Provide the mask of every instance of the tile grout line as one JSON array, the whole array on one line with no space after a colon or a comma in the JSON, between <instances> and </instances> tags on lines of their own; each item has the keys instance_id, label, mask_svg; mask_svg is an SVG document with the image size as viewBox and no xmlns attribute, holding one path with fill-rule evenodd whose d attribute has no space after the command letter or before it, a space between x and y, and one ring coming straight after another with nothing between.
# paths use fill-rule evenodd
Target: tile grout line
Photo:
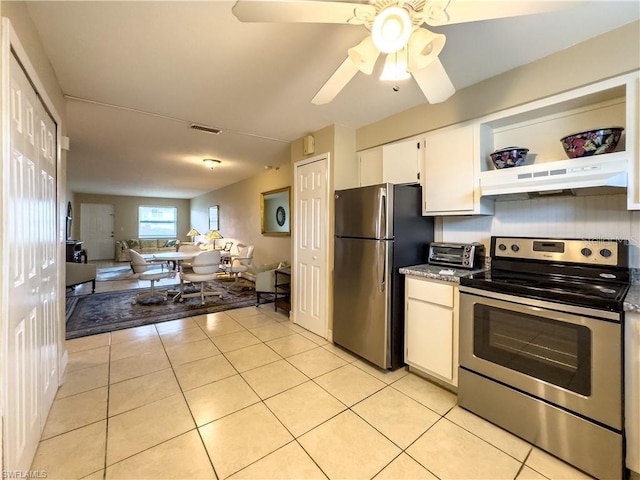
<instances>
[{"instance_id":1,"label":"tile grout line","mask_svg":"<svg viewBox=\"0 0 640 480\"><path fill-rule=\"evenodd\" d=\"M348 360L337 355L327 349L323 349L333 355L339 358L345 362L345 364L323 373L312 378L307 375L290 362L289 363L288 357L284 357L276 351L262 339L258 338L259 343L255 345L263 344L277 355L279 359L269 363L255 367L244 372L238 371L236 367L230 362L226 355L227 352L220 352L224 357L231 365L234 370L236 375L240 376L243 380L256 395L259 400L251 406L261 403L267 408L274 417L278 420L279 424L289 432L293 438L292 442L288 442L284 445L277 448L274 452L285 446L291 443L295 440L316 465L320 468L317 464L313 458L301 445L298 440L301 436L306 434L315 429L339 415L343 413L347 410L351 410L357 417L361 419L394 445L398 446L394 442L372 425L359 415L352 409L354 406L359 404L368 398L384 390L385 388L390 387L402 394L410 398L415 402L416 400L404 393L398 390L393 386L400 378L395 380L390 383L382 382L386 384L379 389L362 399L350 406L344 405L345 409L328 419L317 425L308 431L302 434L297 437L293 435L267 405L265 401L266 400L294 388L298 385L285 389L283 392L279 392L263 400L247 381L242 374L281 360L284 360L297 371L304 375L306 379L304 383L311 381L316 385L326 392L342 404L342 402L336 397L315 381L316 379L323 376L335 371L348 365L352 365L360 370L364 373L373 378L379 380L379 379L365 370L361 368L356 364L354 364L358 359L349 361ZM434 412L441 417L424 432L417 438L420 438L430 429L443 418L475 436L476 437L482 440L489 445L494 447L501 451L512 458L515 458L500 449L472 432L452 421L446 418L445 419L445 415L451 411L453 407L452 407L443 415L437 412ZM111 384L110 382L111 366L111 348L112 344L110 340L109 345L109 352L108 383L107 412L109 411L109 403L108 403ZM201 435L200 434L199 427L196 423L190 408L189 408L190 414L194 423L196 429L202 442L210 462L215 473L215 468L207 450ZM179 388L184 400L186 401L185 392L182 387L178 381L175 370L174 365L169 358L169 363L173 373L174 377L178 383ZM214 337L210 337L207 333L203 326L196 322L193 323L200 328L200 330L205 334L206 338L201 340L209 340L217 348L214 341ZM167 345L162 341L162 336L156 327L156 333L161 341L165 355L168 357L167 349ZM404 449L400 447L401 452L389 463L391 463L410 447L417 439ZM247 465L243 467L239 471L243 469L269 455L273 452L270 452L264 456ZM318 348L322 348L328 344L318 345L320 344L316 344L313 348L305 351L305 352L317 349ZM296 334L300 335L300 333L292 330L291 334L284 337L276 337L279 338L285 338L292 335ZM106 476L106 448L108 444L106 442L105 447L105 471L104 475ZM243 330L252 333L248 328L242 325ZM434 411L433 410L420 402L416 402L430 410ZM247 406L228 415L231 415L237 412L249 407ZM521 462L521 466L519 472L524 467L525 462ZM194 343L194 341L190 341L183 344L183 345L187 345L190 343ZM175 330L177 332L185 329L183 327ZM275 324L282 323L275 319ZM213 381L208 383L215 383L220 380ZM109 414L107 413L107 423L109 418ZM381 471L388 466L388 464L383 467ZM413 460L417 462L417 461L407 453ZM159 444L164 443L171 439L169 439ZM108 429L107 431L107 441L108 439ZM418 462L424 469L424 466ZM302 337L307 338L303 334ZM186 403L188 408L189 407L188 403ZM320 469L323 473L325 472L321 469ZM235 322L236 320L232 318ZM213 421L220 420L217 419ZM140 453L139 451L136 455ZM530 455L531 449L529 453ZM108 422L107 425L108 428Z\"/></svg>"},{"instance_id":2,"label":"tile grout line","mask_svg":"<svg viewBox=\"0 0 640 480\"><path fill-rule=\"evenodd\" d=\"M107 470L107 454L109 442L110 409L110 405L111 375L111 359L112 337L111 332L109 332L109 352L107 372L107 402L106 406L105 439L105 443L103 475L103 480L106 480Z\"/></svg>"},{"instance_id":3,"label":"tile grout line","mask_svg":"<svg viewBox=\"0 0 640 480\"><path fill-rule=\"evenodd\" d=\"M185 393L175 371L174 365L166 351L166 347L162 341L160 333L158 332L161 341L166 355L169 361L170 367L175 379L186 406L192 419L194 426L199 438L210 465L213 471L216 478L219 479L219 476L215 466L207 448L195 418L187 400ZM206 335L206 331L204 331L200 325L194 320L194 322L200 330ZM157 326L155 331L158 331Z\"/></svg>"}]
</instances>

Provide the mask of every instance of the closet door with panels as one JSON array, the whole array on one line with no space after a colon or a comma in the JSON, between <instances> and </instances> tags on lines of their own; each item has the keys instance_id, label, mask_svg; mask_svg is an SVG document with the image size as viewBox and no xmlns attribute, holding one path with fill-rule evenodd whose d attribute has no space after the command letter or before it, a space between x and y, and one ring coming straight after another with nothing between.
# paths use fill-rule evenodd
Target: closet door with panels
<instances>
[{"instance_id":1,"label":"closet door with panels","mask_svg":"<svg viewBox=\"0 0 640 480\"><path fill-rule=\"evenodd\" d=\"M35 453L46 418L59 384L59 368L58 355L60 326L58 289L57 196L57 126L49 114L13 51L5 52L9 56L9 78L3 75L4 98L8 101L3 110L4 131L9 133L9 145L5 148L3 158L3 185L6 189L3 198L3 261L7 267L3 295L7 302L8 320L2 334L4 368L2 385L5 422L3 435L4 453L4 471L28 471Z\"/></svg>"}]
</instances>

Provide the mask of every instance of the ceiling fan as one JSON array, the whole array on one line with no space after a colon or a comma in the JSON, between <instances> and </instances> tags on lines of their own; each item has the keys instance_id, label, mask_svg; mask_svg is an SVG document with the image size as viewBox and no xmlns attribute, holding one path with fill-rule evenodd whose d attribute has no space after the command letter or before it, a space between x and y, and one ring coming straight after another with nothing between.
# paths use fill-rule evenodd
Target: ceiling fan
<instances>
[{"instance_id":1,"label":"ceiling fan","mask_svg":"<svg viewBox=\"0 0 640 480\"><path fill-rule=\"evenodd\" d=\"M413 77L429 102L434 103L443 102L455 93L455 88L438 57L445 44L445 35L432 32L421 25L435 26L548 12L567 8L576 5L576 1L526 0L497 1L465 0L371 0L367 2L287 0L283 1L265 0L238 0L231 11L241 22L320 23L333 23L363 25L371 33L358 44L348 50L348 56L312 99L312 103L319 105L331 102L358 71L371 74L381 53L387 55L380 80L397 81Z\"/></svg>"}]
</instances>

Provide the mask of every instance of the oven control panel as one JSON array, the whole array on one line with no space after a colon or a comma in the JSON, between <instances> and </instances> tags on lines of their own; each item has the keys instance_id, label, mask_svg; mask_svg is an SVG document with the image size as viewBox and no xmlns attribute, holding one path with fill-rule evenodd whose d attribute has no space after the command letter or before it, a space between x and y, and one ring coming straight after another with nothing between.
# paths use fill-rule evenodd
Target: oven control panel
<instances>
[{"instance_id":1,"label":"oven control panel","mask_svg":"<svg viewBox=\"0 0 640 480\"><path fill-rule=\"evenodd\" d=\"M582 264L627 267L627 251L628 247L625 241L602 239L562 239L515 237L492 237L491 254L493 258L505 258L527 260L536 260L567 263L577 263Z\"/></svg>"}]
</instances>

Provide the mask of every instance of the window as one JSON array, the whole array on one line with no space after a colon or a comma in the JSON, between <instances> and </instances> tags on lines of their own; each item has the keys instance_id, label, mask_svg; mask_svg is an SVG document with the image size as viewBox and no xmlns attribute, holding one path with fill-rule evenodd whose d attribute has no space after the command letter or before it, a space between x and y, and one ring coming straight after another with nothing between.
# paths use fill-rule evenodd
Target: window
<instances>
[{"instance_id":1,"label":"window","mask_svg":"<svg viewBox=\"0 0 640 480\"><path fill-rule=\"evenodd\" d=\"M216 231L220 230L219 229L219 210L218 205L213 206L209 207L209 230Z\"/></svg>"},{"instance_id":2,"label":"window","mask_svg":"<svg viewBox=\"0 0 640 480\"><path fill-rule=\"evenodd\" d=\"M153 206L139 206L138 223L139 238L173 238L177 237L177 207Z\"/></svg>"}]
</instances>

